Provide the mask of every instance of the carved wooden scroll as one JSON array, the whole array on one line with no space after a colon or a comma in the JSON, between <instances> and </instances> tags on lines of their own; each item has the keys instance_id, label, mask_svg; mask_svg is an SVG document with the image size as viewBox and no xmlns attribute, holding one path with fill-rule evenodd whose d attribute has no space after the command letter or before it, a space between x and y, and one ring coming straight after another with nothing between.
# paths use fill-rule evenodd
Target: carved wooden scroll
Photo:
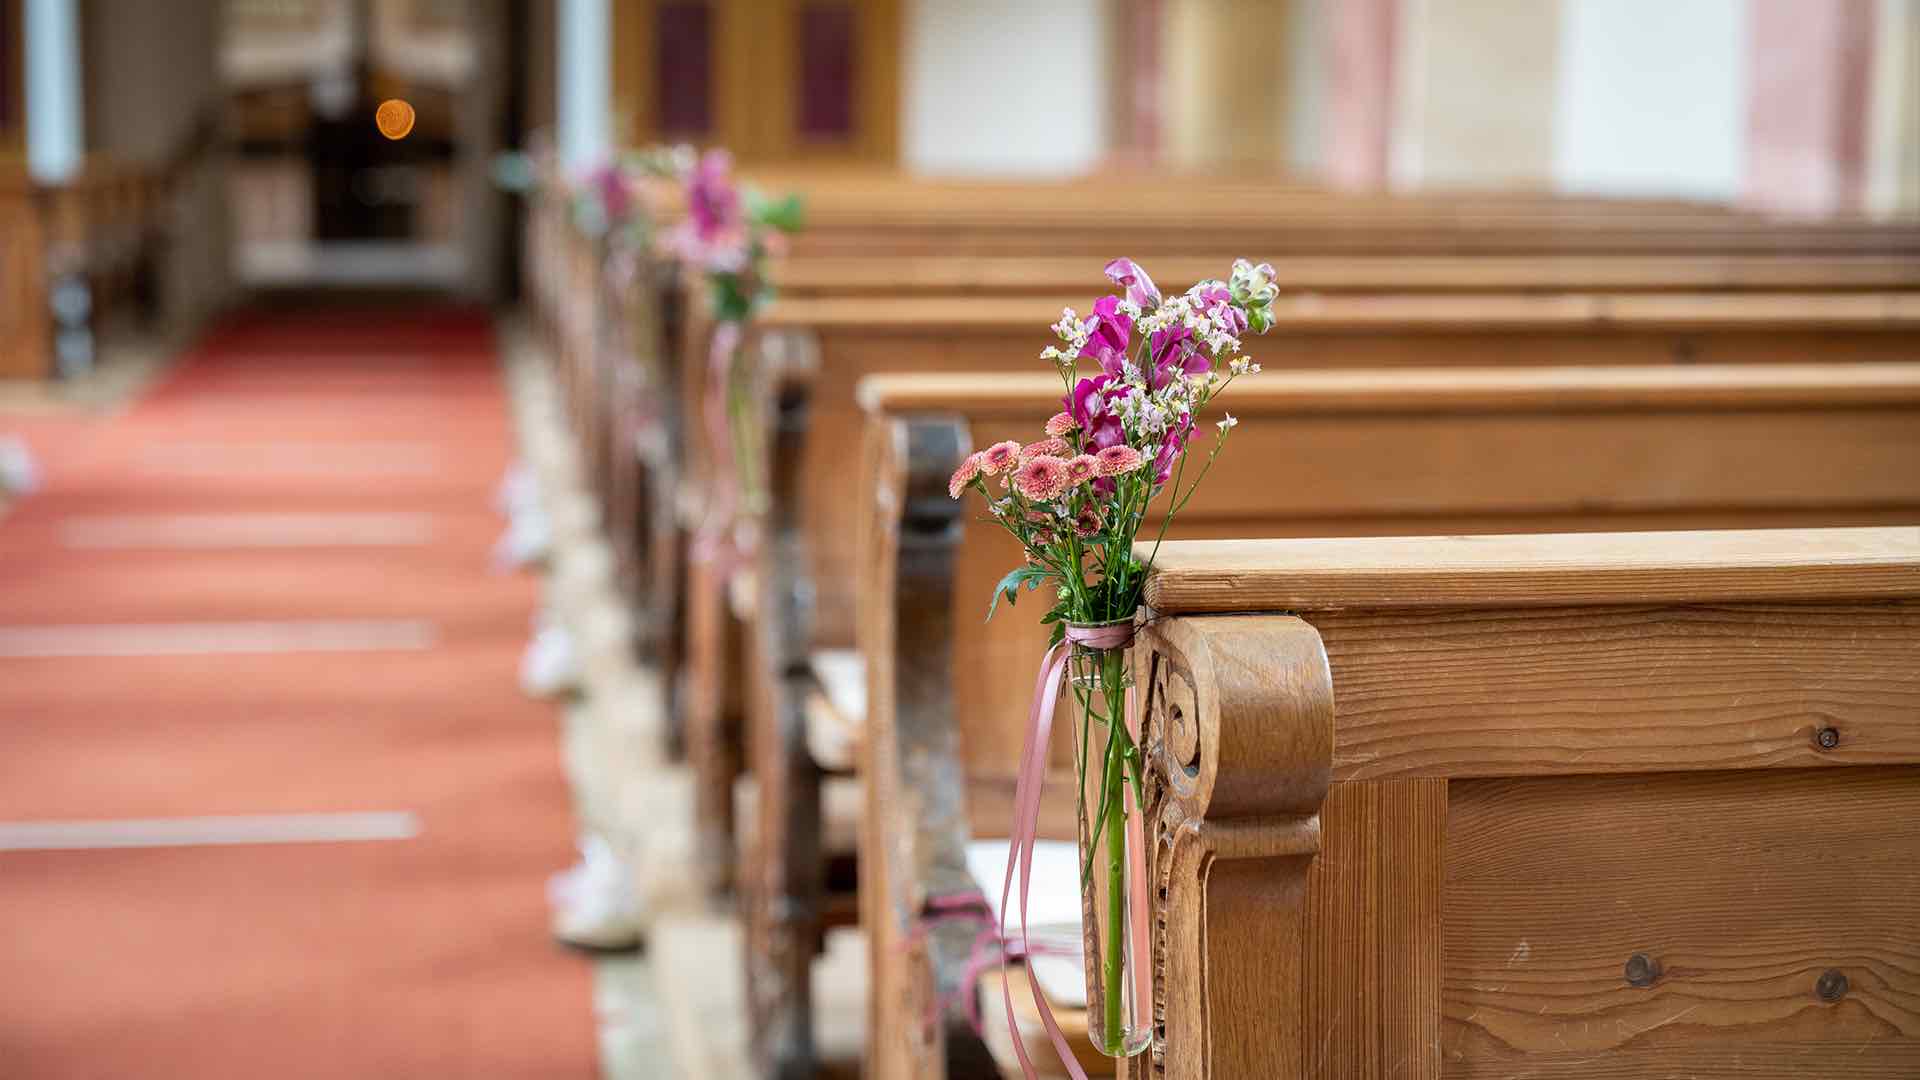
<instances>
[{"instance_id":1,"label":"carved wooden scroll","mask_svg":"<svg viewBox=\"0 0 1920 1080\"><path fill-rule=\"evenodd\" d=\"M1155 1037L1148 1057L1132 1059L1136 1075L1219 1078L1304 1076L1310 1022L1306 981L1310 974L1308 874L1321 848L1321 811L1330 787L1333 741L1332 681L1319 635L1307 622L1288 616L1175 618L1152 624L1139 645L1146 651L1145 737L1149 762L1150 873L1154 884L1153 967Z\"/></svg>"}]
</instances>

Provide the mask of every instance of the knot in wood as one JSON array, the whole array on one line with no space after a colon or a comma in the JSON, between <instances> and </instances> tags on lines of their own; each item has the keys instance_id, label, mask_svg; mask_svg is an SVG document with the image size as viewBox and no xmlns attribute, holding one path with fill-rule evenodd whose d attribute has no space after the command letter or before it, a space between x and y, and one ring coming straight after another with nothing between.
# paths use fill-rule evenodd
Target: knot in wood
<instances>
[{"instance_id":1,"label":"knot in wood","mask_svg":"<svg viewBox=\"0 0 1920 1080\"><path fill-rule=\"evenodd\" d=\"M1635 953L1627 961L1625 967L1625 978L1628 984L1635 987L1648 987L1658 980L1662 972L1659 962L1642 953Z\"/></svg>"}]
</instances>

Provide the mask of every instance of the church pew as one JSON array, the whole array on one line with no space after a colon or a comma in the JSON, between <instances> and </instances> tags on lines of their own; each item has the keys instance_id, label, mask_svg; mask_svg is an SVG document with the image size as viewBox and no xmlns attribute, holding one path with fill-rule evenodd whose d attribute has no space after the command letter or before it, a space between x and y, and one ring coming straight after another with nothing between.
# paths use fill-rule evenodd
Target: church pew
<instances>
[{"instance_id":1,"label":"church pew","mask_svg":"<svg viewBox=\"0 0 1920 1080\"><path fill-rule=\"evenodd\" d=\"M1911 355L1904 346L1887 346L1888 334L1911 327L1914 261L1883 242L1864 255L1841 253L1829 234L1812 230L1808 242L1706 255L1698 238L1665 246L1630 238L1637 231L1675 230L1689 222L1730 216L1721 211L1638 212L1630 205L1569 206L1523 197L1510 215L1498 200L1359 201L1339 217L1364 231L1370 214L1420 234L1408 246L1437 253L1408 260L1372 255L1281 261L1289 286L1318 292L1295 300L1284 354L1267 354L1277 364L1444 362L1493 363L1485 338L1457 332L1459 323L1511 332L1493 345L1534 356L1547 347L1569 360L1581 348L1606 361L1824 356ZM660 353L676 357L635 380L598 344L617 304L598 301L592 275L601 266L557 197L547 215L566 241L560 271L548 275L556 324L565 328L561 372L590 460L646 649L688 701L669 710L674 733L704 731L736 687L705 663L683 673L682 660L724 655L728 626L711 590L683 590L682 546L680 515L667 492L704 492L697 431L661 442L655 460L639 466L607 414L621 382L648 387L647 400L677 402L660 412L661 429L691 429L704 381L704 325L646 291L638 296L687 325ZM1069 262L1090 278L1098 257L1069 257L1057 245L1036 260L912 255L881 260L856 245L870 271L897 283L901 298L863 297L873 279L837 280L852 258L819 253L801 244L777 274L839 259L768 312L774 326L839 332L853 323L874 325L873 349L927 351L926 335L979 326L997 366L1031 354L1063 302L969 296L1014 280L1023 291L1053 279L1082 307L1090 290L1065 278ZM1057 206L1057 186L1013 204L1001 226L983 217L963 184L952 209L923 198L892 219L876 208L877 229L927 217L966 222L970 232L1030 230L1036 208ZM1517 248L1603 254L1457 255L1443 237L1472 235L1474 216L1548 223ZM1144 226L1112 225L1098 236L1099 253L1123 243L1152 250L1165 234L1186 235L1176 214ZM1273 229L1256 234L1286 238L1289 218L1331 204L1297 200L1272 207ZM705 813L727 836L727 785L703 784ZM831 595L822 618L850 634L848 606ZM823 204L813 227L826 233L854 220ZM1540 291L1546 282L1610 291L1571 297ZM944 368L979 362L934 343ZM1597 242L1601 226L1626 238L1609 246ZM1189 258L1185 275L1220 271ZM731 860L716 846L717 883ZM1690 301L1653 292L1695 288ZM1021 277L1007 267L1038 263L1039 271ZM829 379L838 364L838 348L828 348ZM901 238L880 250L912 252ZM1250 187L1228 201L1249 206ZM930 288L943 291L936 304L923 295ZM1562 233L1584 239L1561 246Z\"/></svg>"},{"instance_id":2,"label":"church pew","mask_svg":"<svg viewBox=\"0 0 1920 1080\"><path fill-rule=\"evenodd\" d=\"M789 170L748 173L766 191L799 191L809 203L809 230L794 239L794 255L875 257L895 254L1046 255L1115 251L1115 236L1137 227L1146 230L1122 249L1138 257L1225 250L1302 254L1485 254L1553 251L1574 254L1878 252L1911 255L1920 243L1920 228L1858 218L1818 222L1780 221L1703 204L1592 199L1521 193L1471 194L1337 192L1269 181L1120 174L1060 181L936 181L857 171L825 173Z\"/></svg>"},{"instance_id":3,"label":"church pew","mask_svg":"<svg viewBox=\"0 0 1920 1080\"><path fill-rule=\"evenodd\" d=\"M63 334L78 342L121 314L151 317L150 281L142 281L163 238L169 175L159 168L140 168L95 158L68 181L44 185L0 162L0 307L0 377L43 378L57 373L56 339ZM98 348L97 341L74 349L80 353Z\"/></svg>"},{"instance_id":4,"label":"church pew","mask_svg":"<svg viewBox=\"0 0 1920 1080\"><path fill-rule=\"evenodd\" d=\"M1685 1075L1904 1077L1920 1068L1920 528L1168 543L1147 588L1152 611L1136 654L1144 692L1153 923L1154 1076L1191 1077L1457 1076L1610 1077Z\"/></svg>"},{"instance_id":5,"label":"church pew","mask_svg":"<svg viewBox=\"0 0 1920 1080\"><path fill-rule=\"evenodd\" d=\"M931 182L865 172L801 172L756 177L766 190L801 190L811 201L809 225L773 276L794 300L879 295L1043 294L1049 290L1083 298L1088 268L1115 250L1181 252L1169 265L1167 283L1220 270L1227 258L1197 258L1204 235L1221 250L1287 250L1278 267L1287 290L1367 294L1360 303L1304 298L1301 317L1325 328L1343 325L1367 330L1409 314L1429 322L1443 319L1398 294L1437 291L1655 290L1896 291L1916 285L1920 232L1858 228L1856 223L1778 225L1696 204L1548 198L1532 195L1381 197L1257 183L1140 177L1058 183ZM605 513L643 627L661 624L653 609L677 611L678 599L648 599L639 582L673 580L674 560L632 554L667 551L678 521L634 520L619 491L667 487L674 478L636 467L608 414L624 366L597 342L620 317L615 303L594 301L592 241L579 235L561 185L543 187L551 231L563 234L561 268L545 276L564 339L558 352L573 414L586 439ZM1454 317L1538 326L1589 323L1613 317L1609 303L1529 296L1453 306ZM1863 295L1839 306L1823 294L1805 305L1786 295L1772 305L1802 307L1798 319L1805 328L1853 326L1887 305ZM968 243L956 247L923 232L928 222L967 233ZM1044 221L1105 222L1100 231L1047 232ZM1698 329L1712 316L1685 312L1666 318L1680 329ZM1227 234L1195 233L1225 215L1241 222ZM1370 364L1391 363L1394 347L1376 338ZM671 624L653 633L657 654L680 636ZM669 386L664 368L646 368L644 386ZM1681 359L1699 358L1685 340L1671 345ZM666 310L664 298L645 290L643 299ZM1369 238L1358 249L1343 242L1350 234ZM1302 238L1302 222L1328 236ZM688 320L697 353L702 327ZM669 426L685 412L667 409Z\"/></svg>"},{"instance_id":6,"label":"church pew","mask_svg":"<svg viewBox=\"0 0 1920 1080\"><path fill-rule=\"evenodd\" d=\"M1402 294L1480 292L1520 293L1589 292L1910 291L1920 287L1920 261L1909 255L1861 254L1548 254L1429 255L1279 255L1268 258L1282 293ZM943 297L1063 295L1083 291L1098 255L963 256L928 253L888 257L824 255L778 259L769 270L783 298L803 298L923 295ZM1155 259L1152 268L1162 286L1182 289L1201 279L1215 277L1245 248L1238 247L1212 255L1190 252Z\"/></svg>"},{"instance_id":7,"label":"church pew","mask_svg":"<svg viewBox=\"0 0 1920 1080\"><path fill-rule=\"evenodd\" d=\"M1595 294L1550 297L1525 294L1431 294L1427 296L1282 296L1280 326L1251 348L1269 368L1510 363L1679 363L1767 359L1909 359L1920 344L1920 293L1795 294ZM852 403L853 382L874 371L1027 371L1048 335L1044 329L1068 301L1007 298L839 298L777 301L762 318L760 339L818 366L811 423L817 435L803 443L809 497L804 502L816 574L825 580L850 580L853 552L823 539L852 533L849 504L831 497L834 465L858 453L858 412ZM724 840L731 831L733 741L713 729L726 727L726 615L717 577L712 584L689 584L683 599L689 615L685 673L669 680L686 686L679 716L699 779L704 820L714 827L714 883L722 882L730 864ZM682 341L682 415L697 418L707 389L705 337L697 328ZM830 640L851 641L851 591L821 590L815 616ZM693 424L685 430L685 469L697 487L708 468L704 432Z\"/></svg>"},{"instance_id":8,"label":"church pew","mask_svg":"<svg viewBox=\"0 0 1920 1080\"><path fill-rule=\"evenodd\" d=\"M1249 346L1269 367L1620 363L1694 363L1706 361L1906 360L1920 344L1920 294L1874 293L1842 294L1622 294L1563 296L1455 294L1414 297L1282 297L1276 330ZM822 640L844 644L852 641L854 552L842 541L855 527L850 501L838 496L844 464L859 454L859 414L851 388L862 375L883 371L1030 371L1063 301L1002 298L922 299L780 300L762 318L758 352L778 351L788 372L810 367L809 437L799 442L803 514L815 591L812 614ZM730 624L723 593L724 569L688 567L682 601L688 617L683 669L668 679L683 688L676 714L694 765L701 819L710 833L709 885L719 887L731 866L732 781L740 754L728 720L740 681L727 676ZM706 384L706 355L697 332L681 343L681 415L699 416ZM685 474L696 491L711 488L705 434L696 423L685 430Z\"/></svg>"},{"instance_id":9,"label":"church pew","mask_svg":"<svg viewBox=\"0 0 1920 1080\"><path fill-rule=\"evenodd\" d=\"M1222 405L1243 422L1172 535L1190 537L1265 535L1337 536L1920 523L1920 364L1266 373L1237 384ZM1051 376L885 375L864 379L858 393L869 419L857 499L857 652L866 666L863 716L820 716L823 693L804 661L810 645L793 637L792 599L833 583L760 584L761 604L788 604L781 617L761 617L755 665L754 773L785 797L759 800L759 836L819 837L817 788L823 771L857 770L867 799L860 852L860 917L869 937L869 1073L880 1076L940 1076L944 1063L977 1060L979 1049L957 1014L929 1032L919 1019L959 982L976 925L915 931L930 898L967 892L962 850L968 838L1004 836L1031 681L1047 639L1031 601L981 623L992 586L1019 558L1010 539L980 524L984 508L946 499L946 479L968 450L1007 438L1028 440L1056 406ZM798 900L757 903L752 910L819 911L822 874L808 843L785 849L783 864L749 870L751 886L789 890ZM805 536L775 504L781 563L791 574ZM1071 806L1049 802L1050 836L1073 838ZM1057 745L1053 761L1070 772L1070 751ZM765 932L806 941L806 927ZM797 1025L802 998L778 1018ZM839 747L837 761L817 760L824 746Z\"/></svg>"}]
</instances>

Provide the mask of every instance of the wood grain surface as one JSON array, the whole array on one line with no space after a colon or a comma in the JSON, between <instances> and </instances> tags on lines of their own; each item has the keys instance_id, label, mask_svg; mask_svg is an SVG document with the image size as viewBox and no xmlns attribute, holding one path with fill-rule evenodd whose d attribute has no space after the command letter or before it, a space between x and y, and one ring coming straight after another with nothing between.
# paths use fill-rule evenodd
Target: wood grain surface
<instances>
[{"instance_id":1,"label":"wood grain surface","mask_svg":"<svg viewBox=\"0 0 1920 1080\"><path fill-rule=\"evenodd\" d=\"M1449 1077L1808 1076L1910 1076L1920 1057L1920 768L1898 768L1456 782L1450 786L1445 881L1445 1072Z\"/></svg>"},{"instance_id":2,"label":"wood grain surface","mask_svg":"<svg viewBox=\"0 0 1920 1080\"><path fill-rule=\"evenodd\" d=\"M1162 614L1225 611L1379 609L1717 602L1780 599L1920 599L1920 527L1889 527L1463 537L1200 541L1161 546L1147 589L1148 604Z\"/></svg>"}]
</instances>

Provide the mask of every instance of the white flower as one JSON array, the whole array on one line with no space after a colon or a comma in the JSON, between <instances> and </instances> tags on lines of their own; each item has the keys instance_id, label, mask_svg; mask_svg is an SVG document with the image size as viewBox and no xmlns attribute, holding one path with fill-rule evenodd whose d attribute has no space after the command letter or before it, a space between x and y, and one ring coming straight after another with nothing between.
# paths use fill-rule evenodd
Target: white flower
<instances>
[{"instance_id":1,"label":"white flower","mask_svg":"<svg viewBox=\"0 0 1920 1080\"><path fill-rule=\"evenodd\" d=\"M1228 431L1237 426L1238 422L1236 418L1230 414L1227 414L1224 419L1217 422L1217 426L1223 435Z\"/></svg>"}]
</instances>

